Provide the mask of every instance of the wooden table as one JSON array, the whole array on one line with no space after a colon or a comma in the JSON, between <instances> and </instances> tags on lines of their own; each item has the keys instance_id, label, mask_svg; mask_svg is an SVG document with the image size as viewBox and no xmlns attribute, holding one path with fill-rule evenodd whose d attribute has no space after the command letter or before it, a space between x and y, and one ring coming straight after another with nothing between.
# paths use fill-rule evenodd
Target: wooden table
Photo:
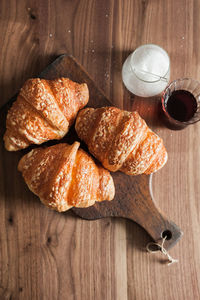
<instances>
[{"instance_id":1,"label":"wooden table","mask_svg":"<svg viewBox=\"0 0 200 300\"><path fill-rule=\"evenodd\" d=\"M44 207L37 198L26 189L20 187L22 179L16 169L11 174L14 153L6 154L1 142L0 179L0 299L39 299L118 300L200 299L200 183L200 124L195 124L181 131L171 131L163 126L158 113L158 98L144 99L132 96L124 87L121 78L122 65L128 54L141 44L152 43L160 45L169 53L171 60L171 80L186 76L198 79L200 72L200 21L199 16L200 0L113 0L49 1L1 0L0 5L0 104L3 105L22 85L26 79L37 74L59 55L64 53L71 54L81 63L114 105L128 110L137 109L150 125L164 140L169 156L168 164L153 176L153 191L158 207L183 230L184 236L176 246L169 251L172 256L179 259L179 263L170 266L164 265L165 259L161 253L149 254L144 249L150 238L144 230L133 222L122 219L105 219L91 222L77 218L71 213L59 214Z\"/></svg>"}]
</instances>

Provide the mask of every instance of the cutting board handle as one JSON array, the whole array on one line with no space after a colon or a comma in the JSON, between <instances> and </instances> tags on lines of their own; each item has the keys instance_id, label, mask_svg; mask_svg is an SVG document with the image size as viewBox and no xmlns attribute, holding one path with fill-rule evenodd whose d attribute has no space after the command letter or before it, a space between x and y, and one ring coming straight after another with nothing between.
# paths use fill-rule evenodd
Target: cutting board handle
<instances>
[{"instance_id":1,"label":"cutting board handle","mask_svg":"<svg viewBox=\"0 0 200 300\"><path fill-rule=\"evenodd\" d=\"M145 194L144 202L141 197L137 203L136 198L134 201L140 209L134 210L129 210L129 213L123 216L136 222L140 225L147 231L154 241L160 241L166 236L165 244L165 248L168 249L174 246L178 242L181 237L183 233L176 224L166 218L159 210L155 205L152 190L152 175L150 175L149 180L149 195Z\"/></svg>"},{"instance_id":2,"label":"cutting board handle","mask_svg":"<svg viewBox=\"0 0 200 300\"><path fill-rule=\"evenodd\" d=\"M92 220L108 217L121 217L126 218L138 223L140 225L147 231L154 241L160 241L167 235L164 246L168 249L174 246L182 236L182 232L177 225L170 221L159 211L154 202L152 191L152 176L142 175L132 177L127 175L123 174L123 181L120 172L112 173L116 190L116 195L114 200L110 201L97 202L95 205L87 208L74 208L72 209L76 214L85 219Z\"/></svg>"}]
</instances>

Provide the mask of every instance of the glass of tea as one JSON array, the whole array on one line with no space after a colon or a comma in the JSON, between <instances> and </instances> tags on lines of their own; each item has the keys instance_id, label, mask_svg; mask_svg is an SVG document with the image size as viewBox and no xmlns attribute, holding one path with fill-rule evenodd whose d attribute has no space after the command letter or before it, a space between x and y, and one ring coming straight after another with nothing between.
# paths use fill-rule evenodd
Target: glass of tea
<instances>
[{"instance_id":1,"label":"glass of tea","mask_svg":"<svg viewBox=\"0 0 200 300\"><path fill-rule=\"evenodd\" d=\"M177 130L182 129L189 125L200 121L200 82L197 81L190 78L179 79L174 81L167 87L163 93L162 100L162 110L163 108L165 122L167 127L171 129Z\"/></svg>"}]
</instances>

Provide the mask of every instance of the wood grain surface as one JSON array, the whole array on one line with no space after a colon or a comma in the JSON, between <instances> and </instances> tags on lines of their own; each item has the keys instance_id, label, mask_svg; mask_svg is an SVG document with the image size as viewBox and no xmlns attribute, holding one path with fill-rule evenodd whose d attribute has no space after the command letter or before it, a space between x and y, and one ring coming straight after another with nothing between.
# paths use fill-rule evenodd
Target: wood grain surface
<instances>
[{"instance_id":1,"label":"wood grain surface","mask_svg":"<svg viewBox=\"0 0 200 300\"><path fill-rule=\"evenodd\" d=\"M198 80L200 72L200 21L199 16L200 0L108 0L95 1L89 0L72 1L66 0L48 1L0 0L0 105L6 103L11 96L16 93L27 78L38 74L59 55L64 53L71 54L82 64L97 84L116 106L130 110L137 109L147 122L163 139L169 154L168 164L153 177L153 189L156 203L165 214L183 229L184 236L176 246L169 253L180 261L169 267L164 263L165 259L160 253L150 254L143 249L150 239L144 230L135 223L116 218L111 218L94 221L87 221L77 218L71 213L59 214L44 207L34 195L22 184L22 180L17 171L9 172L20 153L10 153L5 156L2 142L0 149L0 299L98 299L130 299L148 300L163 299L200 299L200 244L199 240L200 232L200 149L199 145L200 133L200 124L192 125L181 131L172 131L164 127L161 117L159 97L148 99L139 98L132 95L124 88L121 79L121 68L126 56L138 46L145 43L154 43L160 45L169 53L171 61L171 80L182 77L191 77Z\"/></svg>"}]
</instances>

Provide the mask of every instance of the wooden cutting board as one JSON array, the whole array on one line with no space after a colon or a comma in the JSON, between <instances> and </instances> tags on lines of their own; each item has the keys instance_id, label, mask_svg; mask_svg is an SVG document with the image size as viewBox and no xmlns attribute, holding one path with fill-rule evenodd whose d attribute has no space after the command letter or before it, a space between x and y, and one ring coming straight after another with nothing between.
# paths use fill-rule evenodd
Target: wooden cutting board
<instances>
[{"instance_id":1,"label":"wooden cutting board","mask_svg":"<svg viewBox=\"0 0 200 300\"><path fill-rule=\"evenodd\" d=\"M99 219L105 217L121 217L130 219L136 222L146 230L155 241L159 240L166 235L165 248L173 247L180 238L182 234L181 230L172 222L167 219L159 210L155 205L152 192L152 175L148 176L147 175L131 176L126 175L120 172L112 173L112 175L115 183L116 193L114 200L109 202L107 201L97 203L91 207L87 208L72 208L73 212L79 216L86 219L91 220ZM52 79L63 76L78 82L85 82L88 84L90 95L88 106L95 107L110 106L111 104L102 92L98 89L93 81L82 67L77 62L72 56L61 55L41 73L39 77L47 79ZM1 138L5 130L5 125L6 115L9 108L15 100L16 96L0 109L0 132ZM73 143L75 140L79 140L73 126L61 142ZM59 141L51 141L45 144L49 145L59 143ZM21 156L22 155L31 149L21 151ZM82 147L87 151L87 147L81 142ZM5 155L11 155L7 153L5 149ZM38 146L34 146L30 148L37 147Z\"/></svg>"}]
</instances>

